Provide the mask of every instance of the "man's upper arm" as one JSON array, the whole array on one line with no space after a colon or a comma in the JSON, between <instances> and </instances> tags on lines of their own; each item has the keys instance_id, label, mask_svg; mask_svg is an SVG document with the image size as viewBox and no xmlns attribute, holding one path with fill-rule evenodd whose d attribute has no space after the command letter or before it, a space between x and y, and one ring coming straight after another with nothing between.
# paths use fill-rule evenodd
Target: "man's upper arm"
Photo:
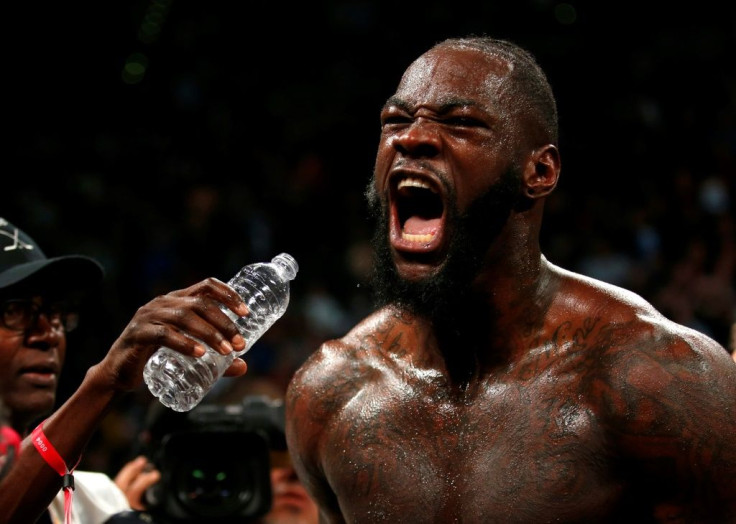
<instances>
[{"instance_id":1,"label":"man's upper arm","mask_svg":"<svg viewBox=\"0 0 736 524\"><path fill-rule=\"evenodd\" d=\"M725 351L712 340L695 336L665 338L668 342L653 350L640 351L635 349L622 353L621 364L611 375L614 393L615 429L622 454L641 466L640 475L676 499L695 514L721 511L736 519L736 397L736 370Z\"/></svg>"},{"instance_id":2,"label":"man's upper arm","mask_svg":"<svg viewBox=\"0 0 736 524\"><path fill-rule=\"evenodd\" d=\"M343 522L335 494L329 484L324 469L325 457L321 456L325 441L329 436L329 429L342 404L342 390L340 384L347 378L341 348L333 342L325 344L309 358L293 377L288 387L286 399L286 438L294 467L301 481L320 508L321 522Z\"/></svg>"}]
</instances>

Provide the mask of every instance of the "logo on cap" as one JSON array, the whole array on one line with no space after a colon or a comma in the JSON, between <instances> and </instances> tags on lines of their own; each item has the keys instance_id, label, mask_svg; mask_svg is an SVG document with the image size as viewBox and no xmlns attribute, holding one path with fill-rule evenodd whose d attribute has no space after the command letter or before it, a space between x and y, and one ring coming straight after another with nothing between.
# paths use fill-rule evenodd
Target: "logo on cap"
<instances>
[{"instance_id":1,"label":"logo on cap","mask_svg":"<svg viewBox=\"0 0 736 524\"><path fill-rule=\"evenodd\" d=\"M12 251L18 249L22 249L33 250L34 246L19 239L19 232L18 228L14 228L12 234L9 230L3 229L10 224L4 219L0 217L0 229L0 234L7 237L12 239L13 243L9 245L3 247L3 251Z\"/></svg>"}]
</instances>

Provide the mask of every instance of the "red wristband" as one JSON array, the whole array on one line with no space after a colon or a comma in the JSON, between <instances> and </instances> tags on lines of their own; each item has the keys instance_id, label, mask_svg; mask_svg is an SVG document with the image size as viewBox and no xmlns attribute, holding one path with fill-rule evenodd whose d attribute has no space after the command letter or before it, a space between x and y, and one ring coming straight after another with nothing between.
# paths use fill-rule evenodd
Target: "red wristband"
<instances>
[{"instance_id":1,"label":"red wristband","mask_svg":"<svg viewBox=\"0 0 736 524\"><path fill-rule=\"evenodd\" d=\"M64 491L64 500L65 520L66 524L71 524L72 504L72 493L74 489L74 481L72 473L76 466L69 469L63 459L54 447L48 440L43 431L43 421L33 431L31 435L32 442L42 457L59 475L63 477L62 488Z\"/></svg>"}]
</instances>

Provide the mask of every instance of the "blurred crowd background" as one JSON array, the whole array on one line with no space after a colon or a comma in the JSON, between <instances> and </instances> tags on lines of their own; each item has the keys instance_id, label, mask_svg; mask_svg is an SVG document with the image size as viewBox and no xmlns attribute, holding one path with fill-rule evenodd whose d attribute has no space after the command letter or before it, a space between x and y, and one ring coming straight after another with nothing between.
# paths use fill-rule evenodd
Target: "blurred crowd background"
<instances>
[{"instance_id":1,"label":"blurred crowd background","mask_svg":"<svg viewBox=\"0 0 736 524\"><path fill-rule=\"evenodd\" d=\"M133 0L125 2L14 4L7 8L3 66L5 149L0 214L32 235L49 255L83 253L99 258L108 273L99 301L87 307L80 329L71 335L60 401L77 385L89 365L99 360L136 309L153 297L213 275L225 281L243 265L289 252L300 264L288 313L249 351L247 377L223 380L207 401L236 402L245 393L281 393L294 370L324 339L340 336L371 308L366 284L370 266L370 227L362 194L371 175L379 131L378 113L409 62L433 43L449 36L486 33L518 42L534 53L548 74L559 103L563 168L558 190L548 202L542 248L551 262L639 292L670 318L707 333L727 347L736 312L734 209L736 190L736 10L729 2L665 3L532 0L459 2L439 1L410 2L322 1L293 3L163 0ZM126 398L107 418L80 467L113 473L131 454L152 398L144 388Z\"/></svg>"}]
</instances>

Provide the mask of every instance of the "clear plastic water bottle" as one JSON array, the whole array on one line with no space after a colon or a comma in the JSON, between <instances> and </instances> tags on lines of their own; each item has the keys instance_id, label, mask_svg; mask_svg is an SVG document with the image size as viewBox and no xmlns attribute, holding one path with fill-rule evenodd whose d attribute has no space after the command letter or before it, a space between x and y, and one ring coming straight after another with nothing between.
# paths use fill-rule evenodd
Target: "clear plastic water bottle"
<instances>
[{"instance_id":1,"label":"clear plastic water bottle","mask_svg":"<svg viewBox=\"0 0 736 524\"><path fill-rule=\"evenodd\" d=\"M189 411L199 403L231 364L235 358L247 352L252 346L285 312L289 302L290 290L289 282L295 278L298 268L296 260L288 254L281 253L268 262L255 263L243 267L227 284L243 298L249 310L249 315L240 318L224 305L220 307L237 325L246 342L246 347L241 351L223 355L204 344L206 351L202 357L191 357L164 347L158 349L147 362L143 372L144 380L152 394L164 405L178 412Z\"/></svg>"}]
</instances>

